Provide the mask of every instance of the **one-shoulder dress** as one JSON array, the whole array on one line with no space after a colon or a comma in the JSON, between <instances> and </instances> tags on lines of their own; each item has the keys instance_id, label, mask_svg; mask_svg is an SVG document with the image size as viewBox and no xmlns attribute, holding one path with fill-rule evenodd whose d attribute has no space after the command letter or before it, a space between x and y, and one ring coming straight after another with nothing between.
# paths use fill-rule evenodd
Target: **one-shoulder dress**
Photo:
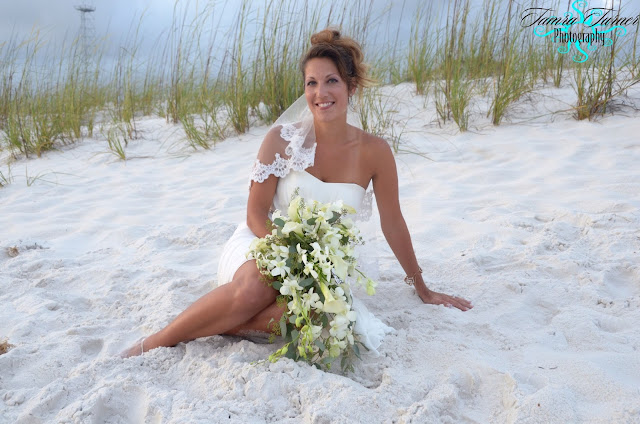
<instances>
[{"instance_id":1,"label":"one-shoulder dress","mask_svg":"<svg viewBox=\"0 0 640 424\"><path fill-rule=\"evenodd\" d=\"M296 189L301 197L325 203L341 200L357 210L361 208L365 199L366 190L360 185L353 183L331 183L322 181L306 171L291 170L286 176L279 178L273 201L273 207L285 213ZM247 254L251 242L257 236L247 227L246 222L241 222L225 245L219 261L218 274L218 285L226 284L232 281L234 274L242 264L247 261ZM353 296L353 308L357 314L356 323L354 329L360 340L369 350L376 353L385 335L393 330L372 314L360 300Z\"/></svg>"}]
</instances>

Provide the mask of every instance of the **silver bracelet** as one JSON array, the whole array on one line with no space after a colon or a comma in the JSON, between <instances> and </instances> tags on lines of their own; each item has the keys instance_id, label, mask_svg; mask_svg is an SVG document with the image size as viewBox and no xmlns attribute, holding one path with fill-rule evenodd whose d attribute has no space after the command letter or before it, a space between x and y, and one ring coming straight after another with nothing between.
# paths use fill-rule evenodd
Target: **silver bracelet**
<instances>
[{"instance_id":1,"label":"silver bracelet","mask_svg":"<svg viewBox=\"0 0 640 424\"><path fill-rule=\"evenodd\" d=\"M415 273L410 276L408 275L404 278L404 282L408 285L410 286L414 286L415 284L415 278L418 274L422 274L423 271L422 270L420 266L418 272Z\"/></svg>"}]
</instances>

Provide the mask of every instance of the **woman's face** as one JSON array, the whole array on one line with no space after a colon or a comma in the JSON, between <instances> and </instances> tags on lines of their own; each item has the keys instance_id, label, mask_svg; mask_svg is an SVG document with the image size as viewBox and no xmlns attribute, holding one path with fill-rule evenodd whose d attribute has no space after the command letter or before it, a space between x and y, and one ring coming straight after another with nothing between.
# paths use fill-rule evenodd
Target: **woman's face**
<instances>
[{"instance_id":1,"label":"woman's face","mask_svg":"<svg viewBox=\"0 0 640 424\"><path fill-rule=\"evenodd\" d=\"M305 95L309 108L313 114L315 120L321 122L329 122L346 119L349 98L349 94L347 84L341 77L333 61L327 58L313 58L306 63L305 72Z\"/></svg>"}]
</instances>

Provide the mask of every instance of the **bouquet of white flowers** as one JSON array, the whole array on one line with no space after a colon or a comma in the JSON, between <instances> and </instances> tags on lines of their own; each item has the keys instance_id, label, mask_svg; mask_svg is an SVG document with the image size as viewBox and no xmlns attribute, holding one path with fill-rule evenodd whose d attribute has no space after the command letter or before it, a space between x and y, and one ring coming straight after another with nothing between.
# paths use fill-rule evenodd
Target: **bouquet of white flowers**
<instances>
[{"instance_id":1,"label":"bouquet of white flowers","mask_svg":"<svg viewBox=\"0 0 640 424\"><path fill-rule=\"evenodd\" d=\"M347 277L357 276L357 281L365 286L369 295L374 295L376 283L357 269L354 246L363 242L358 230L346 215L356 211L341 201L325 204L315 201L308 202L296 195L290 203L286 217L277 209L272 216L272 234L253 240L247 257L256 260L258 267L280 294L278 301L287 304L287 309L277 327L286 342L284 346L269 356L273 363L283 356L298 360L304 360L318 367L324 366L329 369L333 361L340 357L343 370L352 369L351 361L354 355L359 357L358 337L353 331L357 313L352 310L351 290L346 282Z\"/></svg>"}]
</instances>

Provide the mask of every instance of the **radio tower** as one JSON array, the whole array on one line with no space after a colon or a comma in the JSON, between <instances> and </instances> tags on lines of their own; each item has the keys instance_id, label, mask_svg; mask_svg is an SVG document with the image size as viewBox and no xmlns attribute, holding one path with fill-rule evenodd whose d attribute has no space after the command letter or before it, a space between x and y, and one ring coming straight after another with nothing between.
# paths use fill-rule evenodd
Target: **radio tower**
<instances>
[{"instance_id":1,"label":"radio tower","mask_svg":"<svg viewBox=\"0 0 640 424\"><path fill-rule=\"evenodd\" d=\"M95 27L92 13L97 9L94 6L86 2L85 3L75 6L75 9L79 11L81 16L81 23L78 38L80 53L80 58L84 71L88 71L90 62L91 62L93 45L94 41Z\"/></svg>"}]
</instances>

